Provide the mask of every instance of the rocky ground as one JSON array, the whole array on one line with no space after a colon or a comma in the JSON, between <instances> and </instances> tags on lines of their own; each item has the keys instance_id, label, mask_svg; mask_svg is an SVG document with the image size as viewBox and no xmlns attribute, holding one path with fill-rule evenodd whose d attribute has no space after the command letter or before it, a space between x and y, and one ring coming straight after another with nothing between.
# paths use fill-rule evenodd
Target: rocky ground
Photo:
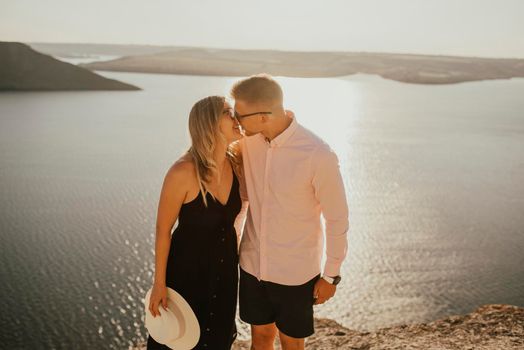
<instances>
[{"instance_id":1,"label":"rocky ground","mask_svg":"<svg viewBox=\"0 0 524 350\"><path fill-rule=\"evenodd\" d=\"M524 349L524 308L507 305L486 305L467 315L453 316L428 323L398 326L381 329L375 332L359 332L348 329L331 320L325 319L316 319L316 334L306 340L306 346L307 350L348 349L373 350L386 349L390 350L401 349L473 349L477 350L486 349L500 350L505 349ZM237 342L235 350L244 349L249 349L249 342Z\"/></svg>"},{"instance_id":2,"label":"rocky ground","mask_svg":"<svg viewBox=\"0 0 524 350\"><path fill-rule=\"evenodd\" d=\"M306 349L311 350L345 349L374 350L418 349L431 350L457 349L488 350L524 349L524 308L510 305L493 304L482 306L470 314L450 316L446 318L427 323L397 326L380 329L374 332L361 332L348 329L329 319L316 319L315 329L317 333L306 340ZM237 341L232 350L239 350L250 349L250 343L246 341ZM142 344L135 349L146 349ZM280 349L277 343L276 349Z\"/></svg>"}]
</instances>

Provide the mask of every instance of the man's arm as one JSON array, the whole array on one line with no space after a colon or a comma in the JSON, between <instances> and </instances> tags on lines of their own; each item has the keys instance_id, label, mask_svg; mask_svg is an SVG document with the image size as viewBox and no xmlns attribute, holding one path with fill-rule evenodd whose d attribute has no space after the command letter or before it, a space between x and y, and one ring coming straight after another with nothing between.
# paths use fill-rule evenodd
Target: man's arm
<instances>
[{"instance_id":1,"label":"man's arm","mask_svg":"<svg viewBox=\"0 0 524 350\"><path fill-rule=\"evenodd\" d=\"M324 268L323 275L332 277L340 275L340 269L347 252L347 233L349 228L348 207L343 180L340 171L338 158L334 151L327 145L321 145L314 153L312 159L313 180L312 181L316 197L320 204L322 213L325 220L326 248L326 255L327 259Z\"/></svg>"},{"instance_id":2,"label":"man's arm","mask_svg":"<svg viewBox=\"0 0 524 350\"><path fill-rule=\"evenodd\" d=\"M237 234L237 241L239 246L246 218L249 205L247 192L244 165L242 161L238 169L237 177L239 181L239 191L242 203L242 207L234 222L234 226L236 230ZM246 146L244 144L241 139L238 144L239 150L238 154L242 158L242 148Z\"/></svg>"},{"instance_id":3,"label":"man's arm","mask_svg":"<svg viewBox=\"0 0 524 350\"><path fill-rule=\"evenodd\" d=\"M249 205L245 183L245 180L243 176L242 177L238 176L239 184L239 189L240 195L242 202L242 206L240 211L235 220L234 225L237 235L237 242L240 247L241 238L245 223L247 217L247 213Z\"/></svg>"}]
</instances>

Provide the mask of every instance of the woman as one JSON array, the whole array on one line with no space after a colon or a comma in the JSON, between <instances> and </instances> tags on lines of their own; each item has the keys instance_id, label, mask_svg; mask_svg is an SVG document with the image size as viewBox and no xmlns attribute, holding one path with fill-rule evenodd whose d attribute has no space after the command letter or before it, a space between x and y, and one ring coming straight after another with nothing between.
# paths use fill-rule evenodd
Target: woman
<instances>
[{"instance_id":1,"label":"woman","mask_svg":"<svg viewBox=\"0 0 524 350\"><path fill-rule=\"evenodd\" d=\"M167 287L172 288L182 295L192 308L199 322L201 333L196 349L229 350L236 337L235 315L237 302L238 266L237 234L234 227L234 221L241 208L238 179L233 168L239 169L239 162L230 145L241 137L240 129L230 105L220 96L211 96L198 101L193 107L189 116L189 129L192 143L190 149L167 171L162 188L158 207L155 252L155 274L149 309L154 316L160 315L158 308L167 305ZM160 344L148 335L147 349L169 349L164 345ZM170 231L178 218L178 225L171 236Z\"/></svg>"}]
</instances>

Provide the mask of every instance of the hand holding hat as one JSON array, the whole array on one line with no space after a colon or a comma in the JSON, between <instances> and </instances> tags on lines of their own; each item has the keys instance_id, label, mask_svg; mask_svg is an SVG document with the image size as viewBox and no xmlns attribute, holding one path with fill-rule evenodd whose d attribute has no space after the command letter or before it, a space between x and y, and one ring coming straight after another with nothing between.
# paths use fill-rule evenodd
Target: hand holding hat
<instances>
[{"instance_id":1,"label":"hand holding hat","mask_svg":"<svg viewBox=\"0 0 524 350\"><path fill-rule=\"evenodd\" d=\"M162 306L166 311L167 307L167 299L168 301L167 292L167 288L165 284L161 286L154 285L151 290L151 293L149 301L149 310L154 317L160 316L159 308Z\"/></svg>"},{"instance_id":2,"label":"hand holding hat","mask_svg":"<svg viewBox=\"0 0 524 350\"><path fill-rule=\"evenodd\" d=\"M177 350L192 349L198 342L200 334L200 328L196 316L188 303L181 295L171 288L167 287L167 308L161 307L157 308L161 315L154 317L149 308L152 288L147 291L144 302L146 315L145 316L145 326L152 338L159 343L163 344L174 350L175 346Z\"/></svg>"}]
</instances>

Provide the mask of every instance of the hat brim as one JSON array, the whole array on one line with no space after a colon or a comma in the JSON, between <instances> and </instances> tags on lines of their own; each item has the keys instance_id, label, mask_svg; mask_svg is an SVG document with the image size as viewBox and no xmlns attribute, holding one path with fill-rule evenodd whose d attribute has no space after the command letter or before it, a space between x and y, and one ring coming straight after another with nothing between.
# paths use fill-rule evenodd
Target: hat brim
<instances>
[{"instance_id":1,"label":"hat brim","mask_svg":"<svg viewBox=\"0 0 524 350\"><path fill-rule=\"evenodd\" d=\"M194 348L198 342L200 335L200 328L198 320L191 307L183 297L177 292L171 288L167 287L168 308L184 320L180 323L181 329L181 335L179 338L166 342L168 343L161 342L172 349L183 350L188 350ZM149 301L152 288L146 293L146 311L152 318L152 316L149 310Z\"/></svg>"}]
</instances>

